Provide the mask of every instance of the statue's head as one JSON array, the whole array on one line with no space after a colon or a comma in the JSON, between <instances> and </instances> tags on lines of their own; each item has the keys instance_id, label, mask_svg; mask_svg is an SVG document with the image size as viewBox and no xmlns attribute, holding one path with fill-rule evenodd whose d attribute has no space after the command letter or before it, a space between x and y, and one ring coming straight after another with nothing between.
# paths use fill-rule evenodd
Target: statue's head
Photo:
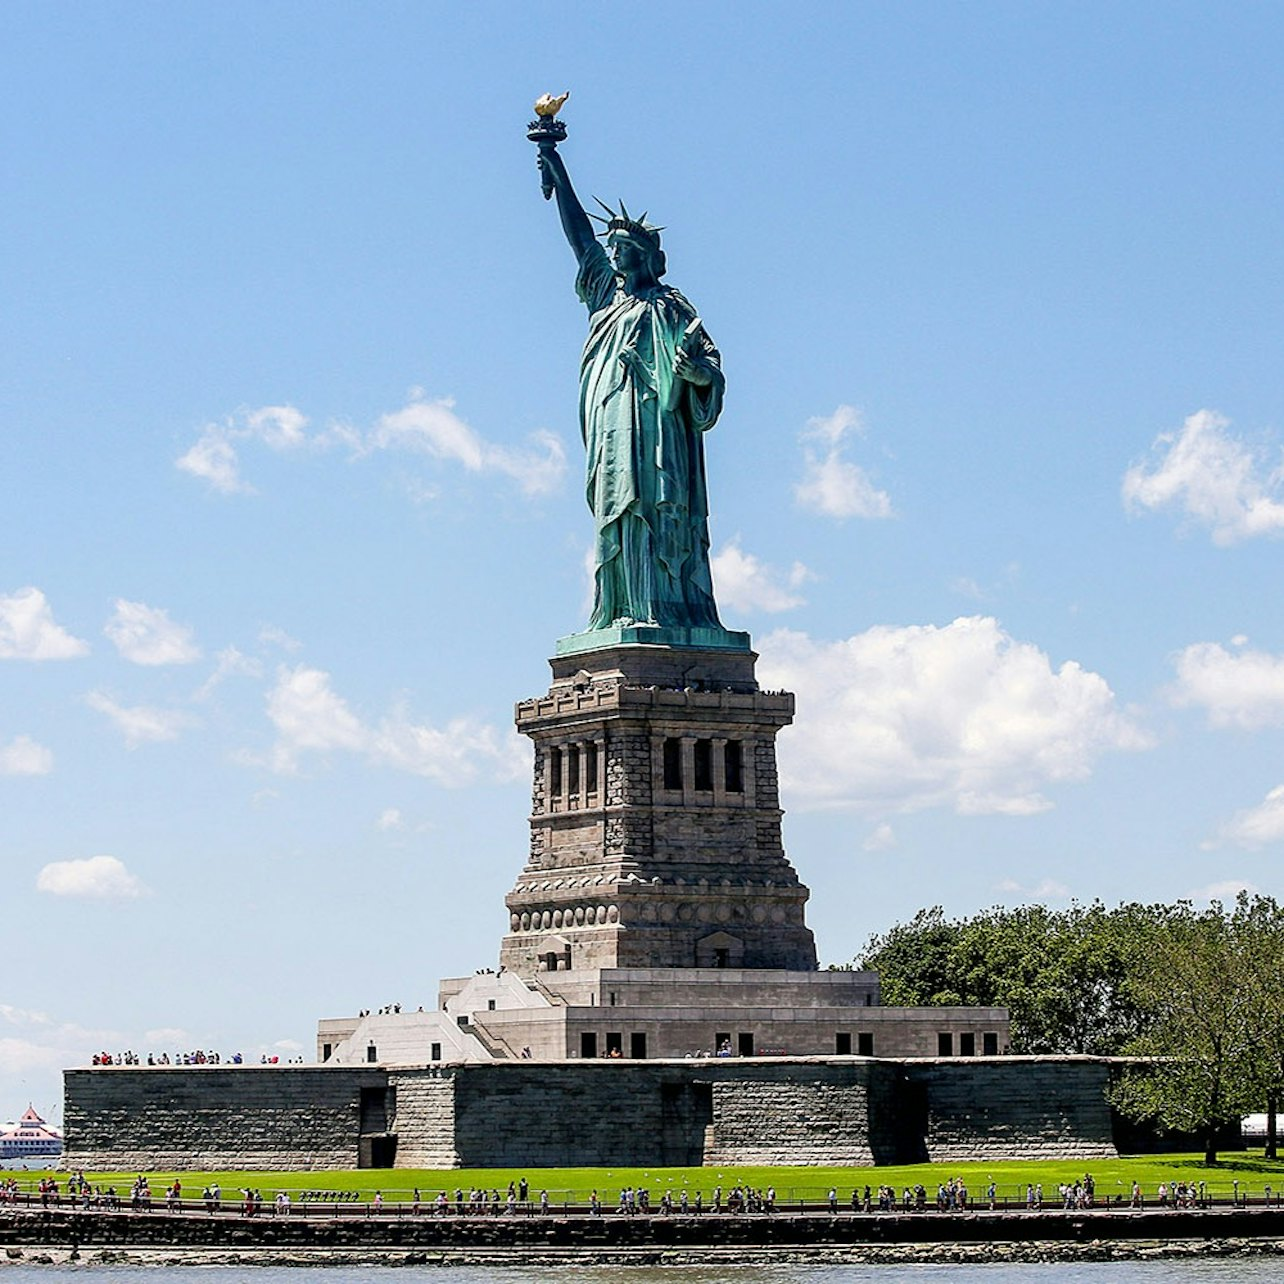
<instances>
[{"instance_id":1,"label":"statue's head","mask_svg":"<svg viewBox=\"0 0 1284 1284\"><path fill-rule=\"evenodd\" d=\"M665 255L661 247L660 232L664 229L647 223L645 213L637 220L629 215L622 202L618 214L599 200L608 217L592 216L604 225L602 235L613 252L617 266L625 270L626 264L621 262L621 247L628 247L639 255L641 264L653 279L659 280L667 270ZM630 257L626 249L625 258Z\"/></svg>"}]
</instances>

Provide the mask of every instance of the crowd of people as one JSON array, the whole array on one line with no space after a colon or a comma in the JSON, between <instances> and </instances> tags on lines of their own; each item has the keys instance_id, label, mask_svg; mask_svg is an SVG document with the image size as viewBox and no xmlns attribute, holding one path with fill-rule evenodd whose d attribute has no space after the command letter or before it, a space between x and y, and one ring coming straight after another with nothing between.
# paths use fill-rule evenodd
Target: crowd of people
<instances>
[{"instance_id":1,"label":"crowd of people","mask_svg":"<svg viewBox=\"0 0 1284 1284\"><path fill-rule=\"evenodd\" d=\"M305 1059L302 1054L295 1058L283 1058L278 1054L262 1053L257 1063L250 1061L239 1051L231 1054L225 1059L218 1051L197 1049L185 1052L174 1052L172 1059L168 1052L148 1052L145 1064L151 1066L235 1065L250 1064L268 1065L289 1064L305 1064ZM94 1053L91 1060L92 1066L140 1066L144 1063L139 1054L131 1050L114 1053L103 1051Z\"/></svg>"},{"instance_id":2,"label":"crowd of people","mask_svg":"<svg viewBox=\"0 0 1284 1284\"><path fill-rule=\"evenodd\" d=\"M792 1198L780 1205L774 1186L733 1185L727 1191L715 1184L708 1196L702 1190L663 1190L655 1200L649 1187L624 1186L609 1207L594 1188L586 1203L558 1200L557 1213L601 1216L610 1210L622 1216L701 1216L707 1214L772 1214L778 1212L922 1213L934 1207L937 1212L1087 1210L1098 1206L1095 1181L1090 1173L1058 1185L1056 1196L1046 1200L1042 1183L1030 1183L1013 1198L999 1198L995 1181L989 1178L981 1200L974 1200L963 1178L954 1177L937 1185L934 1203L924 1184L906 1185L900 1192L891 1185L853 1187L847 1200L832 1185L823 1200ZM551 1214L553 1206L546 1188L533 1194L525 1177L508 1182L507 1190L475 1186L425 1195L416 1187L409 1201L403 1196L385 1204L383 1191L304 1189L294 1197L303 1212L352 1206L367 1216L390 1215L478 1217ZM0 1179L0 1202L117 1211L127 1206L133 1212L154 1211L150 1178L139 1173L123 1199L113 1185L92 1184L81 1170L67 1175L63 1192L56 1177L42 1177L32 1188L15 1177ZM242 1188L239 1199L225 1202L217 1181L205 1186L199 1198L185 1201L181 1179L176 1176L164 1187L164 1209L171 1214L203 1208L209 1215L230 1210L252 1218L265 1212L265 1201L260 1189ZM1204 1182L1159 1182L1153 1201L1147 1199L1140 1184L1134 1181L1125 1206L1185 1210L1228 1202L1211 1198ZM1238 1205L1279 1203L1267 1185L1263 1199L1236 1184L1232 1202ZM273 1216L288 1215L293 1207L290 1193L279 1190L266 1207ZM1103 1201L1105 1207L1125 1208L1124 1194Z\"/></svg>"}]
</instances>

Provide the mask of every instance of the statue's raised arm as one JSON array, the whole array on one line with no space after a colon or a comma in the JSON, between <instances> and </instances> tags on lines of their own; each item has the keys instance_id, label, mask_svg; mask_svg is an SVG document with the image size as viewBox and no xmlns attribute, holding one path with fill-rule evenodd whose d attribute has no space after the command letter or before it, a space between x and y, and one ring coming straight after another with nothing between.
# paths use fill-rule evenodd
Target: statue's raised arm
<instances>
[{"instance_id":1,"label":"statue's raised arm","mask_svg":"<svg viewBox=\"0 0 1284 1284\"><path fill-rule=\"evenodd\" d=\"M709 564L708 508L702 436L720 416L725 385L719 353L694 308L681 293L661 281L667 269L658 226L603 204L604 217L585 213L556 147L567 136L564 124L553 119L562 101L547 96L535 105L540 119L532 123L527 136L538 145L544 195L557 198L562 228L579 261L575 290L589 312L589 331L581 361L580 422L586 449L586 496L595 520L595 596L588 632L610 642L604 631L631 630L630 638L682 645L747 646L747 635L727 633L718 621ZM596 239L590 217L604 223L605 248Z\"/></svg>"},{"instance_id":2,"label":"statue's raised arm","mask_svg":"<svg viewBox=\"0 0 1284 1284\"><path fill-rule=\"evenodd\" d=\"M578 260L582 262L590 249L596 242L591 222L576 194L560 154L552 146L540 147L537 164L546 186L551 188L556 198L563 230Z\"/></svg>"}]
</instances>

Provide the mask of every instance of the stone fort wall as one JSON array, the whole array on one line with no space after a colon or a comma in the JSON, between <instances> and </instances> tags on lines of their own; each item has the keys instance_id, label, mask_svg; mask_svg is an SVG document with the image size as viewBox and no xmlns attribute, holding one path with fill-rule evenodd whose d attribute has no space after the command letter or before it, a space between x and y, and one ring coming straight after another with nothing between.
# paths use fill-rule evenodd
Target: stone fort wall
<instances>
[{"instance_id":1,"label":"stone fort wall","mask_svg":"<svg viewBox=\"0 0 1284 1284\"><path fill-rule=\"evenodd\" d=\"M783 1164L859 1164L938 1160L1111 1156L1116 1153L1105 1092L1111 1063L1097 1058L971 1058L904 1060L817 1057L663 1061L506 1062L422 1067L112 1067L66 1071L64 1166L92 1170L401 1168Z\"/></svg>"}]
</instances>

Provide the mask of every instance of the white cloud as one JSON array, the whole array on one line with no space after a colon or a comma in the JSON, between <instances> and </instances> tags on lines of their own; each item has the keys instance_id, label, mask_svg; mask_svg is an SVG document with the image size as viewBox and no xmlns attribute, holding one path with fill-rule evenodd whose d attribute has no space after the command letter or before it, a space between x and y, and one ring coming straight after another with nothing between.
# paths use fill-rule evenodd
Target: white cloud
<instances>
[{"instance_id":1,"label":"white cloud","mask_svg":"<svg viewBox=\"0 0 1284 1284\"><path fill-rule=\"evenodd\" d=\"M1206 710L1210 724L1217 727L1235 727L1247 730L1284 726L1284 658L1260 651L1244 649L1247 640L1241 637L1234 640L1238 653L1233 653L1216 643L1197 643L1183 649L1174 659L1178 678L1169 692L1170 701L1179 707L1199 706Z\"/></svg>"},{"instance_id":2,"label":"white cloud","mask_svg":"<svg viewBox=\"0 0 1284 1284\"><path fill-rule=\"evenodd\" d=\"M89 858L56 862L43 866L37 877L36 886L38 891L62 897L111 900L134 899L144 894L147 890L138 878L132 874L119 859L105 854Z\"/></svg>"},{"instance_id":3,"label":"white cloud","mask_svg":"<svg viewBox=\"0 0 1284 1284\"><path fill-rule=\"evenodd\" d=\"M265 625L260 629L258 637L260 642L266 645L274 646L288 652L295 652L299 650L302 644L282 629L273 625Z\"/></svg>"},{"instance_id":4,"label":"white cloud","mask_svg":"<svg viewBox=\"0 0 1284 1284\"><path fill-rule=\"evenodd\" d=\"M195 720L183 712L147 706L124 707L101 691L92 691L84 697L90 707L110 718L125 737L127 747L132 749L143 743L175 740L184 729L194 724Z\"/></svg>"},{"instance_id":5,"label":"white cloud","mask_svg":"<svg viewBox=\"0 0 1284 1284\"><path fill-rule=\"evenodd\" d=\"M552 492L559 485L566 468L565 452L560 441L549 432L534 433L532 447L517 449L486 441L454 411L454 402L448 398L435 401L414 399L401 409L383 416L364 440L364 451L399 449L426 454L434 458L459 464L471 472L496 472L516 479L525 493L533 495Z\"/></svg>"},{"instance_id":6,"label":"white cloud","mask_svg":"<svg viewBox=\"0 0 1284 1284\"><path fill-rule=\"evenodd\" d=\"M1190 892L1183 898L1198 903L1215 901L1225 904L1232 904L1241 892L1246 892L1251 895L1260 892L1256 884L1240 879L1229 879L1215 882Z\"/></svg>"},{"instance_id":7,"label":"white cloud","mask_svg":"<svg viewBox=\"0 0 1284 1284\"><path fill-rule=\"evenodd\" d=\"M370 734L341 698L332 690L329 673L302 665L292 669L280 668L276 685L268 694L268 715L279 735L273 752L272 765L278 771L295 771L299 752L305 750L322 752L337 749L361 752L369 748Z\"/></svg>"},{"instance_id":8,"label":"white cloud","mask_svg":"<svg viewBox=\"0 0 1284 1284\"><path fill-rule=\"evenodd\" d=\"M840 405L831 416L810 419L802 435L805 443L816 443L804 446L804 476L794 489L796 502L805 509L834 518L864 517L874 519L891 517L893 513L890 496L876 488L862 469L845 458L846 440L851 434L860 434L864 431L859 412L850 406Z\"/></svg>"},{"instance_id":9,"label":"white cloud","mask_svg":"<svg viewBox=\"0 0 1284 1284\"><path fill-rule=\"evenodd\" d=\"M36 661L69 659L85 655L90 651L87 644L71 635L55 623L50 606L42 591L34 587L26 587L6 596L0 596L0 659L19 659Z\"/></svg>"},{"instance_id":10,"label":"white cloud","mask_svg":"<svg viewBox=\"0 0 1284 1284\"><path fill-rule=\"evenodd\" d=\"M734 611L778 613L801 605L805 599L796 591L814 575L801 563L796 561L787 574L764 564L755 555L744 552L737 537L728 542L710 561L717 599L722 605Z\"/></svg>"},{"instance_id":11,"label":"white cloud","mask_svg":"<svg viewBox=\"0 0 1284 1284\"><path fill-rule=\"evenodd\" d=\"M1237 813L1221 830L1217 838L1205 844L1206 849L1228 843L1250 850L1256 850L1266 846L1284 841L1284 785L1279 785L1270 790L1260 804Z\"/></svg>"},{"instance_id":12,"label":"white cloud","mask_svg":"<svg viewBox=\"0 0 1284 1284\"><path fill-rule=\"evenodd\" d=\"M526 742L510 731L498 732L494 727L463 718L453 719L442 729L412 723L402 711L382 721L372 744L372 756L382 764L435 780L448 787L461 787L483 777L495 781L508 781L522 778L529 771L529 754Z\"/></svg>"},{"instance_id":13,"label":"white cloud","mask_svg":"<svg viewBox=\"0 0 1284 1284\"><path fill-rule=\"evenodd\" d=\"M1118 706L1105 679L1069 661L1054 669L1045 653L1006 635L992 617L961 618L947 626L877 627L837 643L816 642L803 633L781 630L762 640L759 676L764 686L797 692L799 733L781 742L782 783L791 795L814 806L892 807L905 812L948 804L961 814L1032 814L1051 805L1041 792L1046 785L1086 779L1102 752L1147 748L1149 739Z\"/></svg>"},{"instance_id":14,"label":"white cloud","mask_svg":"<svg viewBox=\"0 0 1284 1284\"><path fill-rule=\"evenodd\" d=\"M117 599L113 614L103 629L123 658L139 665L154 666L191 663L200 658L201 652L194 640L190 628L171 621L165 609L150 607L143 603Z\"/></svg>"},{"instance_id":15,"label":"white cloud","mask_svg":"<svg viewBox=\"0 0 1284 1284\"><path fill-rule=\"evenodd\" d=\"M194 699L198 701L207 700L224 680L233 676L242 676L258 678L262 676L262 663L256 659L246 656L235 647L227 647L217 654L215 669L195 693Z\"/></svg>"},{"instance_id":16,"label":"white cloud","mask_svg":"<svg viewBox=\"0 0 1284 1284\"><path fill-rule=\"evenodd\" d=\"M45 1013L29 1011L0 1003L0 1094L6 1099L28 1100L30 1083L36 1080L47 1086L46 1091L54 1092L61 1081L61 1072L66 1066L88 1065L95 1050L123 1047L123 1041L118 1031L86 1028L74 1023L56 1020ZM42 1101L37 1095L35 1105L44 1117L56 1119L60 1097Z\"/></svg>"},{"instance_id":17,"label":"white cloud","mask_svg":"<svg viewBox=\"0 0 1284 1284\"><path fill-rule=\"evenodd\" d=\"M897 844L897 839L892 826L886 822L882 822L875 827L866 838L861 846L865 852L881 852L893 849Z\"/></svg>"},{"instance_id":18,"label":"white cloud","mask_svg":"<svg viewBox=\"0 0 1284 1284\"><path fill-rule=\"evenodd\" d=\"M1013 879L1003 879L996 885L995 890L1001 894L1018 897L1029 902L1040 902L1050 900L1064 900L1070 896L1070 888L1052 879L1046 878L1031 886L1026 886Z\"/></svg>"},{"instance_id":19,"label":"white cloud","mask_svg":"<svg viewBox=\"0 0 1284 1284\"><path fill-rule=\"evenodd\" d=\"M7 745L0 744L0 775L45 775L52 771L54 758L51 751L26 735L19 735Z\"/></svg>"},{"instance_id":20,"label":"white cloud","mask_svg":"<svg viewBox=\"0 0 1284 1284\"><path fill-rule=\"evenodd\" d=\"M392 831L404 829L405 825L401 811L396 808L386 808L376 820L376 828L382 831Z\"/></svg>"},{"instance_id":21,"label":"white cloud","mask_svg":"<svg viewBox=\"0 0 1284 1284\"><path fill-rule=\"evenodd\" d=\"M512 731L501 734L492 727L463 718L455 719L442 728L413 723L403 709L396 709L374 726L368 726L332 688L330 675L321 670L302 665L279 669L277 683L268 696L268 715L278 735L268 763L276 771L287 772L297 770L302 753L340 751L358 754L375 764L434 779L450 788L466 785L484 775L491 780L517 779L528 769L524 743Z\"/></svg>"},{"instance_id":22,"label":"white cloud","mask_svg":"<svg viewBox=\"0 0 1284 1284\"><path fill-rule=\"evenodd\" d=\"M238 443L258 441L277 452L300 448L308 444L307 417L292 406L270 406L244 411L221 422L207 424L192 447L175 461L178 468L208 481L213 489L222 493L254 493L254 487L241 478Z\"/></svg>"},{"instance_id":23,"label":"white cloud","mask_svg":"<svg viewBox=\"0 0 1284 1284\"><path fill-rule=\"evenodd\" d=\"M306 431L309 420L293 406L267 406L248 412L244 418L248 434L261 440L272 449L279 451L300 447L307 443Z\"/></svg>"},{"instance_id":24,"label":"white cloud","mask_svg":"<svg viewBox=\"0 0 1284 1284\"><path fill-rule=\"evenodd\" d=\"M1127 470L1121 487L1125 505L1132 510L1177 507L1196 523L1210 528L1213 542L1224 547L1252 537L1284 532L1284 468L1260 449L1254 449L1227 432L1231 422L1215 411L1201 410L1187 417L1180 432L1159 434L1152 446L1152 462L1138 464Z\"/></svg>"},{"instance_id":25,"label":"white cloud","mask_svg":"<svg viewBox=\"0 0 1284 1284\"><path fill-rule=\"evenodd\" d=\"M457 414L451 399L427 400L417 388L403 407L380 417L368 431L336 422L319 432L308 434L309 418L290 405L244 410L220 423L207 424L192 447L175 462L177 467L205 480L221 493L252 493L254 488L241 477L240 449L256 443L279 453L304 450L324 451L345 447L355 459L386 451L410 453L457 465L469 472L497 474L513 478L525 493L535 495L551 492L560 484L566 470L565 451L559 439L545 431L535 432L526 447L508 446L487 440ZM418 503L436 492L429 484L411 481L406 487Z\"/></svg>"},{"instance_id":26,"label":"white cloud","mask_svg":"<svg viewBox=\"0 0 1284 1284\"><path fill-rule=\"evenodd\" d=\"M180 469L208 481L213 489L223 494L254 493L254 488L240 477L238 455L229 430L222 425L207 425L201 436L174 464Z\"/></svg>"}]
</instances>

